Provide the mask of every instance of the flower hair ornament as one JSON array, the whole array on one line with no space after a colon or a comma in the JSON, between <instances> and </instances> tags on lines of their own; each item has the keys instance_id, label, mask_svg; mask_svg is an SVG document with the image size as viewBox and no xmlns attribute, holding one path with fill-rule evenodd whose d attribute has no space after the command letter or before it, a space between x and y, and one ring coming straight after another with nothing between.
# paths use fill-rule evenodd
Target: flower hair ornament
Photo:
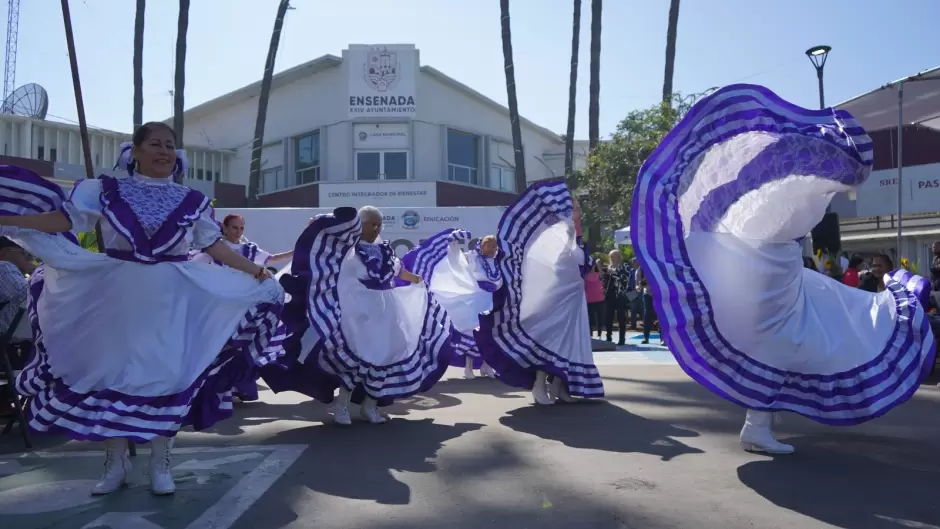
<instances>
[{"instance_id":1,"label":"flower hair ornament","mask_svg":"<svg viewBox=\"0 0 940 529\"><path fill-rule=\"evenodd\" d=\"M116 163L113 169L120 169L126 171L129 175L133 175L136 169L137 163L132 154L133 142L123 142L120 147L120 154ZM184 149L176 149L176 156L177 158L172 173L173 178L188 173L189 165Z\"/></svg>"}]
</instances>

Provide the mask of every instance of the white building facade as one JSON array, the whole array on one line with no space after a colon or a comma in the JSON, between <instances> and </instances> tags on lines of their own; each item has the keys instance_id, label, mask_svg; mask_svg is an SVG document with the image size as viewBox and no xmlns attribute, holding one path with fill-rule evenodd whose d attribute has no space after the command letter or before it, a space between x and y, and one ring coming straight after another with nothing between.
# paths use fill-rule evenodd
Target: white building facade
<instances>
[{"instance_id":1,"label":"white building facade","mask_svg":"<svg viewBox=\"0 0 940 529\"><path fill-rule=\"evenodd\" d=\"M263 206L329 207L365 204L413 207L502 205L510 203L516 193L515 166L508 109L429 66L420 66L419 51L412 45L352 45L339 57L325 56L274 75L269 101L261 160L263 172L259 200ZM248 186L260 81L186 111L185 143L189 146L235 152L225 171L225 182ZM563 142L560 136L523 118L521 125L528 182L563 175Z\"/></svg>"}]
</instances>

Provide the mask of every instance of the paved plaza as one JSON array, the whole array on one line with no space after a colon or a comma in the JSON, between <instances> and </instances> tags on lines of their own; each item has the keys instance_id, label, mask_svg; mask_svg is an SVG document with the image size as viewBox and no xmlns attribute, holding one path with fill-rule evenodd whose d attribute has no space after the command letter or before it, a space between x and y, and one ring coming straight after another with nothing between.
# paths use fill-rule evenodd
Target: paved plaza
<instances>
[{"instance_id":1,"label":"paved plaza","mask_svg":"<svg viewBox=\"0 0 940 529\"><path fill-rule=\"evenodd\" d=\"M208 432L181 434L174 462L178 492L174 497L154 498L148 492L147 447L141 446L130 488L102 499L86 494L101 469L97 445L42 438L35 452L23 453L18 435L0 437L0 512L1 529L485 529L779 529L940 529L940 389L926 384L910 402L881 419L860 427L836 429L787 414L778 429L781 439L797 447L793 456L772 457L741 452L737 439L744 412L696 385L672 362L661 358L662 348L630 345L598 358L608 394L605 402L533 407L527 393L514 391L491 379L463 380L456 368L431 393L390 407L391 421L383 425L355 424L347 429L322 422L328 418L325 407L294 394L275 395L263 390L261 402L237 405L237 416Z\"/></svg>"}]
</instances>

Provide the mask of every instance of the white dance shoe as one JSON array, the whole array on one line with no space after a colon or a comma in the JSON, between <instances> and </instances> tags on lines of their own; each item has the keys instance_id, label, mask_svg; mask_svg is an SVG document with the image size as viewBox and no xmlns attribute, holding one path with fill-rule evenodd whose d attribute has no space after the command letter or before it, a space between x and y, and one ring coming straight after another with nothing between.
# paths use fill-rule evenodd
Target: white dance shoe
<instances>
[{"instance_id":1,"label":"white dance shoe","mask_svg":"<svg viewBox=\"0 0 940 529\"><path fill-rule=\"evenodd\" d=\"M374 424L380 424L384 423L388 420L379 412L376 400L369 397L366 397L361 407L360 412L362 418L368 422Z\"/></svg>"},{"instance_id":2,"label":"white dance shoe","mask_svg":"<svg viewBox=\"0 0 940 529\"><path fill-rule=\"evenodd\" d=\"M336 424L344 426L348 426L352 424L352 421L348 405L350 400L351 395L349 391L341 387L332 409L333 421Z\"/></svg>"},{"instance_id":3,"label":"white dance shoe","mask_svg":"<svg viewBox=\"0 0 940 529\"><path fill-rule=\"evenodd\" d=\"M533 398L536 404L543 405L550 405L554 404L554 400L548 394L547 373L543 371L538 371L536 374L535 382L533 386L532 393Z\"/></svg>"},{"instance_id":4,"label":"white dance shoe","mask_svg":"<svg viewBox=\"0 0 940 529\"><path fill-rule=\"evenodd\" d=\"M740 434L740 441L742 446L746 451L761 452L771 454L790 454L794 452L794 447L776 440L772 428L775 421L775 414L771 412L748 410L743 428Z\"/></svg>"},{"instance_id":5,"label":"white dance shoe","mask_svg":"<svg viewBox=\"0 0 940 529\"><path fill-rule=\"evenodd\" d=\"M482 376L489 378L495 378L495 371L489 365L484 362L481 367L480 371Z\"/></svg>"},{"instance_id":6,"label":"white dance shoe","mask_svg":"<svg viewBox=\"0 0 940 529\"><path fill-rule=\"evenodd\" d=\"M567 403L572 403L577 402L577 399L571 396L566 386L561 378L556 376L553 379L549 389L549 397L553 400L560 400Z\"/></svg>"},{"instance_id":7,"label":"white dance shoe","mask_svg":"<svg viewBox=\"0 0 940 529\"><path fill-rule=\"evenodd\" d=\"M175 438L157 437L151 441L150 477L152 494L159 496L171 495L175 493L176 488L173 479L171 471L171 453Z\"/></svg>"},{"instance_id":8,"label":"white dance shoe","mask_svg":"<svg viewBox=\"0 0 940 529\"><path fill-rule=\"evenodd\" d=\"M128 443L126 439L113 438L105 441L105 460L104 471L101 478L92 489L91 495L107 495L117 490L126 484L128 476L132 468L127 452Z\"/></svg>"},{"instance_id":9,"label":"white dance shoe","mask_svg":"<svg viewBox=\"0 0 940 529\"><path fill-rule=\"evenodd\" d=\"M465 379L474 379L475 377L473 366L473 360L471 357L467 357L465 361L464 376Z\"/></svg>"}]
</instances>

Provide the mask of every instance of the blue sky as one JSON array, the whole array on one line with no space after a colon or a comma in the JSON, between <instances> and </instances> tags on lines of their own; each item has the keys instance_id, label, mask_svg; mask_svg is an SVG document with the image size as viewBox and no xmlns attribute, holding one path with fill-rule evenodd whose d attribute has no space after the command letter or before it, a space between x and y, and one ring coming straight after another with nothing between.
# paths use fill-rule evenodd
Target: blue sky
<instances>
[{"instance_id":1,"label":"blue sky","mask_svg":"<svg viewBox=\"0 0 940 529\"><path fill-rule=\"evenodd\" d=\"M803 52L815 44L833 46L826 68L826 103L834 104L891 81L940 64L935 26L940 17L940 0L777 0L682 0L675 78L675 90L688 93L737 82L762 83L796 104L818 106L815 72ZM348 43L413 43L421 50L421 60L499 102L506 101L501 49L498 0L293 0L282 37L276 68L277 72L325 54L339 55ZM188 108L260 79L277 5L277 0L192 0L188 38L186 104ZM629 111L655 103L661 92L669 0L607 0L604 6L601 75L601 132L608 135ZM134 0L70 0L88 122L92 126L129 132L132 119L132 53L135 4ZM568 0L511 0L513 39L520 110L525 117L561 133L566 125L572 1ZM50 118L73 122L76 116L59 0L26 0L21 3L17 85L36 81L50 92ZM149 0L147 8L144 65L145 120L170 117L178 2L171 0ZM586 138L589 72L590 0L583 0L576 138Z\"/></svg>"}]
</instances>

